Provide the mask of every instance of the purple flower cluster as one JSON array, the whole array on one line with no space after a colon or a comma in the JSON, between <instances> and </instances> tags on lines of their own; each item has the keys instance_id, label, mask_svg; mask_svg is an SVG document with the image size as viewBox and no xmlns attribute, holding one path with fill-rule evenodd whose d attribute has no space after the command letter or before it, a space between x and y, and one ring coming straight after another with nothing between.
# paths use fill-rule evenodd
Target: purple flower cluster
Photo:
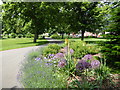
<instances>
[{"instance_id":1,"label":"purple flower cluster","mask_svg":"<svg viewBox=\"0 0 120 90\"><path fill-rule=\"evenodd\" d=\"M83 60L89 60L93 59L93 58L91 54L89 54L85 55L82 59Z\"/></svg>"},{"instance_id":2,"label":"purple flower cluster","mask_svg":"<svg viewBox=\"0 0 120 90\"><path fill-rule=\"evenodd\" d=\"M64 59L60 60L58 63L58 67L62 68L63 67L66 65L67 65L67 61Z\"/></svg>"},{"instance_id":3,"label":"purple flower cluster","mask_svg":"<svg viewBox=\"0 0 120 90\"><path fill-rule=\"evenodd\" d=\"M79 61L76 66L76 70L78 71L82 71L86 69L91 69L89 68L95 69L99 67L100 66L100 62L98 60L94 60L92 56L93 55L87 54L89 55L85 55L82 59L82 60ZM88 62L89 59L90 62Z\"/></svg>"},{"instance_id":4,"label":"purple flower cluster","mask_svg":"<svg viewBox=\"0 0 120 90\"><path fill-rule=\"evenodd\" d=\"M46 66L50 66L54 64L50 63L47 63L49 62L45 63Z\"/></svg>"},{"instance_id":5,"label":"purple flower cluster","mask_svg":"<svg viewBox=\"0 0 120 90\"><path fill-rule=\"evenodd\" d=\"M62 53L59 53L55 54L56 55L52 58L59 58L57 59L64 58L64 54Z\"/></svg>"},{"instance_id":6,"label":"purple flower cluster","mask_svg":"<svg viewBox=\"0 0 120 90\"><path fill-rule=\"evenodd\" d=\"M95 60L91 61L91 65L93 69L94 67L94 69L99 67L100 66L100 62L98 60Z\"/></svg>"},{"instance_id":7,"label":"purple flower cluster","mask_svg":"<svg viewBox=\"0 0 120 90\"><path fill-rule=\"evenodd\" d=\"M41 59L42 58L38 57L34 59L37 61L40 61Z\"/></svg>"},{"instance_id":8,"label":"purple flower cluster","mask_svg":"<svg viewBox=\"0 0 120 90\"><path fill-rule=\"evenodd\" d=\"M80 60L76 66L76 70L85 70L86 69L91 68L91 64L87 62L84 60Z\"/></svg>"}]
</instances>

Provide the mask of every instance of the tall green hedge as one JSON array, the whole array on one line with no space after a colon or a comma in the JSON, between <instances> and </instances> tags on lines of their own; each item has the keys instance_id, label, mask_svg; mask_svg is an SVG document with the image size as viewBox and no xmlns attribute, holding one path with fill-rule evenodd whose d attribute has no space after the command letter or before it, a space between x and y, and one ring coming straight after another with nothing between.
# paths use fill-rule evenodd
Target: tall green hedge
<instances>
[{"instance_id":1,"label":"tall green hedge","mask_svg":"<svg viewBox=\"0 0 120 90\"><path fill-rule=\"evenodd\" d=\"M103 52L106 58L109 63L113 63L117 61L119 61L120 63L120 6L117 7L111 10L111 14L110 12L111 18L109 19L110 23L107 30L106 31L110 33L106 35L104 36L110 40L110 41L107 42L103 44L104 48L103 46L102 51Z\"/></svg>"}]
</instances>

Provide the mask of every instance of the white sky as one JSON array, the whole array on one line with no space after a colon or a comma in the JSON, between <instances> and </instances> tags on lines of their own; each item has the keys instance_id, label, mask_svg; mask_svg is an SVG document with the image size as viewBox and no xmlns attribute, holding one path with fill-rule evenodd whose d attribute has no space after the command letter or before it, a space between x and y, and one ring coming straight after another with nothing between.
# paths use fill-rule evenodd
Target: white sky
<instances>
[{"instance_id":1,"label":"white sky","mask_svg":"<svg viewBox=\"0 0 120 90\"><path fill-rule=\"evenodd\" d=\"M4 4L3 3L2 0L0 0L0 5Z\"/></svg>"}]
</instances>

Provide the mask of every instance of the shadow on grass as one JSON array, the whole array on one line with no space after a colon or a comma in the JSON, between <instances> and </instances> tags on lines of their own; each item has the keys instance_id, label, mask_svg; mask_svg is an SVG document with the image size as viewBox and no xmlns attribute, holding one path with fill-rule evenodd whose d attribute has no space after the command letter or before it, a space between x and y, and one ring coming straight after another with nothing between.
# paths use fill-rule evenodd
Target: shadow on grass
<instances>
[{"instance_id":1,"label":"shadow on grass","mask_svg":"<svg viewBox=\"0 0 120 90\"><path fill-rule=\"evenodd\" d=\"M107 41L84 41L88 44L96 44L105 43Z\"/></svg>"},{"instance_id":2,"label":"shadow on grass","mask_svg":"<svg viewBox=\"0 0 120 90\"><path fill-rule=\"evenodd\" d=\"M0 40L6 39L8 38L0 38Z\"/></svg>"},{"instance_id":3,"label":"shadow on grass","mask_svg":"<svg viewBox=\"0 0 120 90\"><path fill-rule=\"evenodd\" d=\"M54 43L59 44L65 42L63 41L53 40L55 41L41 41L35 42L37 43L32 42L20 43L16 43L19 44L35 44L37 46L42 45L48 43Z\"/></svg>"},{"instance_id":4,"label":"shadow on grass","mask_svg":"<svg viewBox=\"0 0 120 90\"><path fill-rule=\"evenodd\" d=\"M37 46L42 45L48 43L48 41L39 41L35 43L34 42L30 42L22 43L16 43L19 44L35 44Z\"/></svg>"},{"instance_id":5,"label":"shadow on grass","mask_svg":"<svg viewBox=\"0 0 120 90\"><path fill-rule=\"evenodd\" d=\"M64 43L64 41L59 41L55 40L53 41L49 41L49 43L56 43L57 44Z\"/></svg>"}]
</instances>

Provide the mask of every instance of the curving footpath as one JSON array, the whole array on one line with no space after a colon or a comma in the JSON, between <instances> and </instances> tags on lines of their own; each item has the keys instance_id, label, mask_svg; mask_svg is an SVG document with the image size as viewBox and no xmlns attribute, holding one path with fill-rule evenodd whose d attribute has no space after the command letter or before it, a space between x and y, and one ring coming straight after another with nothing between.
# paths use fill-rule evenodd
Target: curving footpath
<instances>
[{"instance_id":1,"label":"curving footpath","mask_svg":"<svg viewBox=\"0 0 120 90\"><path fill-rule=\"evenodd\" d=\"M17 80L17 75L19 71L22 60L24 60L25 56L30 52L33 50L37 50L36 49L44 47L51 43L57 43L59 44L64 42L62 41L49 38L45 38L50 42L48 44L37 46L22 48L9 50L3 51L0 52L0 63L1 61L0 66L0 89L3 88L21 88L21 87L18 81Z\"/></svg>"}]
</instances>

